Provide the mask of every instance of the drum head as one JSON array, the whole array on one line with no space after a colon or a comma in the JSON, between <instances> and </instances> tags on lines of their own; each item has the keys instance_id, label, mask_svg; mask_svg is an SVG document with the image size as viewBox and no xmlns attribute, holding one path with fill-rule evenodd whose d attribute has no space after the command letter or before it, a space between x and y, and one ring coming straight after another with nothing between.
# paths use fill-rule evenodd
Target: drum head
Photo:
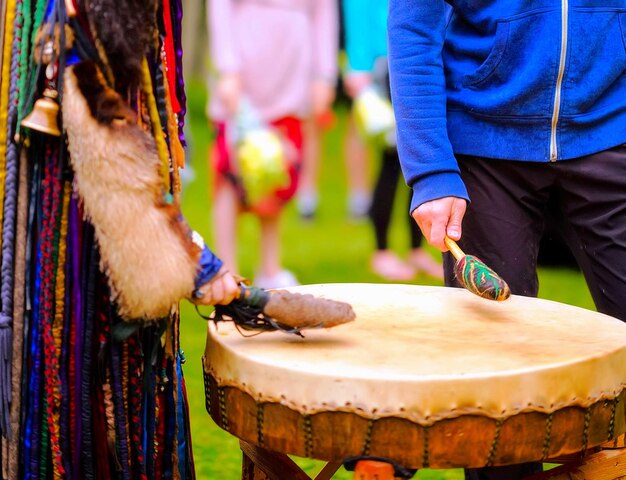
<instances>
[{"instance_id":1,"label":"drum head","mask_svg":"<svg viewBox=\"0 0 626 480\"><path fill-rule=\"evenodd\" d=\"M501 303L479 298L462 289L400 285L352 284L329 284L295 287L293 291L344 301L352 304L357 316L356 321L332 329L305 331L302 338L279 332L266 333L245 339L231 323L210 324L204 369L220 387L234 387L250 396L259 404L278 403L304 416L325 412L349 412L366 419L401 418L427 429L442 421L464 416L483 417L499 422L522 413L550 414L569 407L587 408L601 401L612 401L620 395L626 380L626 325L617 319L591 311L546 300L517 296Z\"/></svg>"}]
</instances>

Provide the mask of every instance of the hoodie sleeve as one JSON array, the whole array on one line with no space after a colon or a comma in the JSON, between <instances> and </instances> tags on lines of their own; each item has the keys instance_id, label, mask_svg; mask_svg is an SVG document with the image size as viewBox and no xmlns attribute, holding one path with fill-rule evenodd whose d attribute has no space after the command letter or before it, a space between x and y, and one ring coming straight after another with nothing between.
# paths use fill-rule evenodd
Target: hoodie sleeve
<instances>
[{"instance_id":1,"label":"hoodie sleeve","mask_svg":"<svg viewBox=\"0 0 626 480\"><path fill-rule=\"evenodd\" d=\"M223 263L203 242L201 253L198 262L198 270L194 282L195 290L199 289L206 283L215 277L223 265Z\"/></svg>"},{"instance_id":2,"label":"hoodie sleeve","mask_svg":"<svg viewBox=\"0 0 626 480\"><path fill-rule=\"evenodd\" d=\"M398 150L403 173L408 185L413 188L412 211L424 202L450 196L468 199L467 191L461 179L458 166L447 133L446 104L446 90L442 56L447 11L444 0L389 0L388 32L389 59L392 100L396 117Z\"/></svg>"}]
</instances>

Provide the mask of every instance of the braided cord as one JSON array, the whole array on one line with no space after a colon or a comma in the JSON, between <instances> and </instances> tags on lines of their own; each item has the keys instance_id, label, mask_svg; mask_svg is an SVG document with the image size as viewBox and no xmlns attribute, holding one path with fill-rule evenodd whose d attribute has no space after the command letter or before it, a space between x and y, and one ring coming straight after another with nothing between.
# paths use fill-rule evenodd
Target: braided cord
<instances>
[{"instance_id":1,"label":"braided cord","mask_svg":"<svg viewBox=\"0 0 626 480\"><path fill-rule=\"evenodd\" d=\"M39 297L40 285L38 273L40 269L41 257L36 233L40 225L43 210L42 206L44 194L41 181L43 160L41 155L36 156L29 152L28 162L30 166L29 197L29 205L27 223L27 235L25 281L26 287L25 292L26 312L24 326L26 335L25 342L24 383L21 401L26 412L22 432L24 447L21 453L26 478L37 478L39 468L38 463L39 439L41 438L39 421L42 401L41 386L41 365L42 361L40 328L39 321Z\"/></svg>"},{"instance_id":2,"label":"braided cord","mask_svg":"<svg viewBox=\"0 0 626 480\"><path fill-rule=\"evenodd\" d=\"M30 111L32 106L23 104L25 101L32 102L31 94L36 89L38 68L31 68L32 64L33 52L37 30L43 23L45 8L46 10L47 0L37 0L35 6L35 11L34 18L30 22L30 16L26 15L23 34L24 42L29 42L23 44L22 53L20 61L20 68L23 70L21 74L22 81L21 90L22 94L20 100L18 111L19 112L18 121L18 125L21 123L22 117L26 112L25 107Z\"/></svg>"},{"instance_id":3,"label":"braided cord","mask_svg":"<svg viewBox=\"0 0 626 480\"><path fill-rule=\"evenodd\" d=\"M4 43L5 29L5 21L7 13L7 5L5 1L0 4L0 72L2 71L2 67L1 67L3 60ZM2 81L2 79L0 76L0 85Z\"/></svg>"},{"instance_id":4,"label":"braided cord","mask_svg":"<svg viewBox=\"0 0 626 480\"><path fill-rule=\"evenodd\" d=\"M61 208L61 184L59 180L58 149L49 149L47 156L46 173L44 181L44 188L49 192L49 198L47 202L49 213L44 219L41 235L41 251L42 255L41 278L41 295L40 299L42 334L43 332L46 397L45 401L47 425L52 456L53 471L56 479L64 475L63 459L60 445L59 432L58 415L60 404L55 401L58 396L60 380L56 341L54 334L56 273L58 268L59 238L59 225L62 221ZM42 466L48 463L42 458Z\"/></svg>"},{"instance_id":5,"label":"braided cord","mask_svg":"<svg viewBox=\"0 0 626 480\"><path fill-rule=\"evenodd\" d=\"M38 27L42 25L44 19L44 15L46 8L48 4L48 0L37 0L35 8L35 12L33 25ZM34 27L30 33L31 37L30 42L31 46L34 44L37 31Z\"/></svg>"},{"instance_id":6,"label":"braided cord","mask_svg":"<svg viewBox=\"0 0 626 480\"><path fill-rule=\"evenodd\" d=\"M59 455L53 459L53 480L64 480L64 470L60 455L62 449L60 445L60 411L62 398L60 388L61 380L59 372L63 335L63 326L65 311L65 277L66 243L68 224L68 215L69 199L71 192L71 183L66 180L63 190L63 200L61 214L60 227L56 230L60 233L54 243L58 245L58 254L56 266L55 295L55 301L54 318L52 326L52 333L55 349L55 366L57 376L54 380L51 400L52 404L52 415L50 419L50 427L54 434L54 438L59 438Z\"/></svg>"},{"instance_id":7,"label":"braided cord","mask_svg":"<svg viewBox=\"0 0 626 480\"><path fill-rule=\"evenodd\" d=\"M52 198L52 186L50 180L50 158L51 154L50 146L44 143L33 149L32 159L38 162L40 173L37 179L39 199L36 225L40 227L41 232L37 241L37 256L33 279L35 283L33 313L31 325L31 353L32 357L31 384L29 391L32 403L29 409L28 418L32 418L32 424L30 430L30 453L29 474L34 478L47 478L47 462L50 443L47 417L48 401L45 378L46 371L45 330L44 324L45 308L43 301L45 297L45 291L48 287L45 282L45 270L49 264L48 258L53 254L46 246L45 232L50 221Z\"/></svg>"},{"instance_id":8,"label":"braided cord","mask_svg":"<svg viewBox=\"0 0 626 480\"><path fill-rule=\"evenodd\" d=\"M29 38L32 25L32 16L30 15L31 7L31 0L23 0L22 10L23 14L23 21L21 31L22 38L21 41L21 49L19 53L19 87L21 94L18 100L18 111L17 124L19 125L22 119L23 107L24 99L26 95L26 83L28 74L29 58L29 53L30 51L28 39Z\"/></svg>"},{"instance_id":9,"label":"braided cord","mask_svg":"<svg viewBox=\"0 0 626 480\"><path fill-rule=\"evenodd\" d=\"M119 473L122 480L131 480L131 474L127 440L128 434L123 395L122 376L121 345L117 342L112 342L110 350L111 357L110 362L111 367L110 372L111 387L114 410L114 422L115 428L117 453L120 469Z\"/></svg>"},{"instance_id":10,"label":"braided cord","mask_svg":"<svg viewBox=\"0 0 626 480\"><path fill-rule=\"evenodd\" d=\"M67 366L67 378L68 390L67 394L68 400L68 423L70 449L73 453L72 462L72 470L78 471L80 463L79 449L78 422L77 415L79 400L79 392L77 387L78 375L77 355L78 347L77 347L79 327L81 323L82 289L79 273L81 245L80 231L82 227L82 220L80 216L77 197L72 197L70 204L68 233L69 265L71 291L71 319L66 323L67 348L68 353Z\"/></svg>"},{"instance_id":11,"label":"braided cord","mask_svg":"<svg viewBox=\"0 0 626 480\"><path fill-rule=\"evenodd\" d=\"M121 381L123 412L126 425L124 430L125 436L124 441L126 442L127 448L126 446L128 461L127 459L129 471L132 477L132 464L131 445L130 434L129 393L129 349L128 342L126 341L121 344Z\"/></svg>"},{"instance_id":12,"label":"braided cord","mask_svg":"<svg viewBox=\"0 0 626 480\"><path fill-rule=\"evenodd\" d=\"M18 200L18 213L17 217L14 283L13 337L12 354L12 382L11 393L13 398L20 399L22 395L22 374L24 367L22 363L24 350L25 308L26 287L25 285L27 223L28 211L28 160L26 150L22 149L20 157ZM18 478L22 425L20 421L22 410L22 402L16 401L11 403L11 439L9 443L8 460L8 478Z\"/></svg>"},{"instance_id":13,"label":"braided cord","mask_svg":"<svg viewBox=\"0 0 626 480\"><path fill-rule=\"evenodd\" d=\"M4 36L3 40L2 65L0 88L0 210L3 210L6 175L6 159L7 147L9 100L10 82L5 81L11 77L11 73L12 61L10 61L13 47L13 41L15 26L17 0L7 0L6 10ZM0 224L0 235L3 228Z\"/></svg>"},{"instance_id":14,"label":"braided cord","mask_svg":"<svg viewBox=\"0 0 626 480\"><path fill-rule=\"evenodd\" d=\"M186 102L185 85L183 73L183 61L182 30L183 6L182 0L173 0L173 6L175 18L173 22L174 40L176 55L176 61L175 61L177 85L174 94L177 98L180 106L180 111L175 114L178 124L178 137L182 145L186 146L184 133L186 109Z\"/></svg>"},{"instance_id":15,"label":"braided cord","mask_svg":"<svg viewBox=\"0 0 626 480\"><path fill-rule=\"evenodd\" d=\"M21 0L15 5L14 24L14 32L12 48L12 56L2 65L10 63L11 71L9 82L3 82L3 87L8 87L9 93L6 123L3 131L6 135L3 145L6 149L6 157L0 160L5 162L4 170L0 170L0 175L4 175L2 221L0 225L1 266L1 276L0 297L1 301L0 322L0 433L7 438L11 436L10 426L11 382L13 306L14 266L19 175L19 151L11 136L12 125L16 115L16 105L18 94L18 57L21 41L21 34L19 25L22 17L21 10Z\"/></svg>"},{"instance_id":16,"label":"braided cord","mask_svg":"<svg viewBox=\"0 0 626 480\"><path fill-rule=\"evenodd\" d=\"M173 96L165 77L163 83L163 99L166 115L168 140L169 140L170 153L172 158L172 192L176 194L181 192L182 187L179 168L184 168L185 164L185 153L182 145L179 139L178 126L172 103ZM168 71L167 60L164 51L161 56L164 70Z\"/></svg>"},{"instance_id":17,"label":"braided cord","mask_svg":"<svg viewBox=\"0 0 626 480\"><path fill-rule=\"evenodd\" d=\"M160 385L157 388L157 393L155 401L155 416L156 422L153 440L154 444L154 478L163 478L163 459L166 453L164 441L165 433L165 415L166 411L164 403L165 397ZM159 382L159 375L157 372L157 385Z\"/></svg>"},{"instance_id":18,"label":"braided cord","mask_svg":"<svg viewBox=\"0 0 626 480\"><path fill-rule=\"evenodd\" d=\"M143 444L142 399L143 391L142 387L143 367L141 345L136 335L131 335L127 342L129 350L129 382L130 406L129 413L129 430L131 438L131 448L134 478L141 480L147 480L145 456Z\"/></svg>"},{"instance_id":19,"label":"braided cord","mask_svg":"<svg viewBox=\"0 0 626 480\"><path fill-rule=\"evenodd\" d=\"M106 420L106 435L110 453L112 454L118 472L121 468L117 454L116 441L116 435L113 396L111 385L111 378L110 369L106 368L105 380L102 386L103 392L103 398Z\"/></svg>"}]
</instances>

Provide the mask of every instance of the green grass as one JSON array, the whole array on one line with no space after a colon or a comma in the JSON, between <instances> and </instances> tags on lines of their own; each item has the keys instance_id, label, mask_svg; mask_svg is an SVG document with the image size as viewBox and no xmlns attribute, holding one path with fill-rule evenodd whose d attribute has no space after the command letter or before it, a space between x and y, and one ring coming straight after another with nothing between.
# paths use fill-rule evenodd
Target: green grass
<instances>
[{"instance_id":1,"label":"green grass","mask_svg":"<svg viewBox=\"0 0 626 480\"><path fill-rule=\"evenodd\" d=\"M325 134L320 177L321 204L315 221L307 223L300 220L292 203L285 211L282 234L284 266L293 271L302 284L343 282L350 283L382 283L368 268L369 257L374 247L373 234L369 224L347 222L345 177L341 136L344 130L345 115L339 110L337 127ZM237 440L217 427L205 411L201 362L205 339L206 324L187 302L182 307L181 342L187 360L184 369L190 406L193 447L198 479L240 479L241 455ZM190 84L188 90L189 99L188 130L187 135L190 145L188 160L195 173L195 180L186 185L183 192L183 211L190 225L204 236L211 245L211 190L207 163L208 149L212 135L204 115L206 93L200 84ZM583 280L579 274L568 270L551 269L540 271L540 297L593 309L593 304ZM258 252L258 230L254 217L246 216L241 219L239 231L239 257L241 274L253 278ZM408 248L408 229L405 210L406 200L397 202L390 239L391 247L404 253ZM460 470L421 470L415 478L423 480L460 480L463 476ZM295 459L309 475L317 472L322 466L321 462L305 459ZM419 277L415 284L435 284L431 278ZM352 479L351 473L340 471L334 479Z\"/></svg>"}]
</instances>

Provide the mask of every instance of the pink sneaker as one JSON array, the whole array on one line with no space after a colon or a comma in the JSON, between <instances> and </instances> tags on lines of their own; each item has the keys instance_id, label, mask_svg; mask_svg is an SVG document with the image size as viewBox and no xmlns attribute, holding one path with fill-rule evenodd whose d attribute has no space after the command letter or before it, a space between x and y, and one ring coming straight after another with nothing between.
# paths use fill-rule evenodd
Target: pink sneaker
<instances>
[{"instance_id":1,"label":"pink sneaker","mask_svg":"<svg viewBox=\"0 0 626 480\"><path fill-rule=\"evenodd\" d=\"M287 287L300 285L294 274L287 270L282 270L277 274L270 277L262 275L257 275L254 281L254 285L260 288L267 289L283 288Z\"/></svg>"}]
</instances>

